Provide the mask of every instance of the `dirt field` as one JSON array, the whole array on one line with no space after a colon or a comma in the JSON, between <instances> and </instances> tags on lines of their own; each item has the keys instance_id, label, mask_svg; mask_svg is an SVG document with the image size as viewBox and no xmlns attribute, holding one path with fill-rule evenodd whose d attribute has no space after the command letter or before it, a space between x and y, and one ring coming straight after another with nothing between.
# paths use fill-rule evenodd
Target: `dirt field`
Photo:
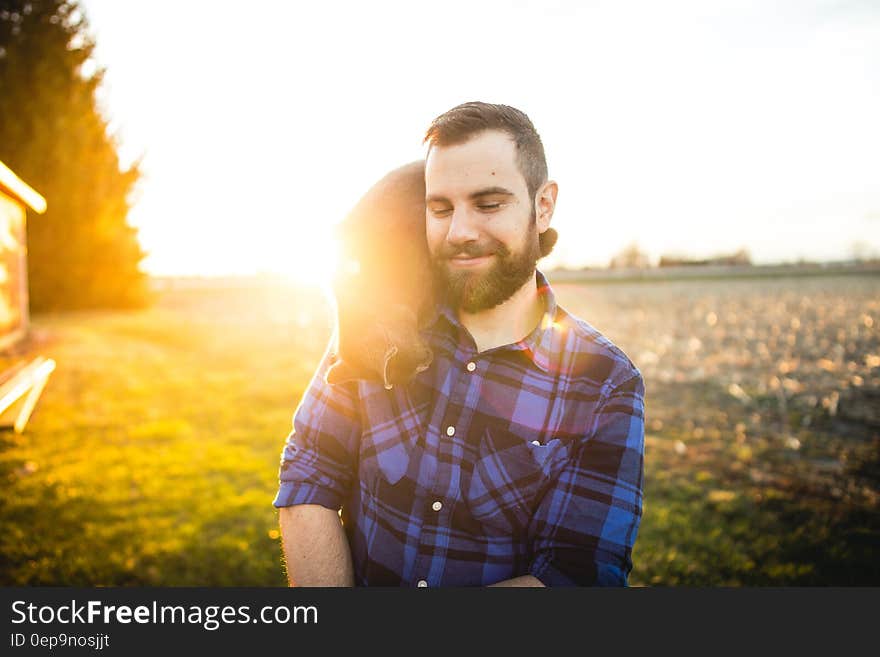
<instances>
[{"instance_id":1,"label":"dirt field","mask_svg":"<svg viewBox=\"0 0 880 657\"><path fill-rule=\"evenodd\" d=\"M880 446L880 278L838 276L719 281L686 281L557 287L561 303L608 335L629 354L646 376L647 432L646 512L634 553L633 581L643 584L688 585L864 584L880 582L880 522L877 517Z\"/></svg>"}]
</instances>

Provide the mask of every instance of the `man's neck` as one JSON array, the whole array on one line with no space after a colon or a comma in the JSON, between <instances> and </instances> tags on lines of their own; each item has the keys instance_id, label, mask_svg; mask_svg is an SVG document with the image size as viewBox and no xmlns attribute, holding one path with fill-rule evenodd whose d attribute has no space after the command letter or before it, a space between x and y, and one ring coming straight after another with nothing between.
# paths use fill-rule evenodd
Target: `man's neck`
<instances>
[{"instance_id":1,"label":"man's neck","mask_svg":"<svg viewBox=\"0 0 880 657\"><path fill-rule=\"evenodd\" d=\"M495 347L513 343L529 335L539 323L545 310L543 298L538 294L534 273L525 284L506 301L493 308L475 313L467 313L459 309L457 315L460 322L473 335L479 353Z\"/></svg>"}]
</instances>

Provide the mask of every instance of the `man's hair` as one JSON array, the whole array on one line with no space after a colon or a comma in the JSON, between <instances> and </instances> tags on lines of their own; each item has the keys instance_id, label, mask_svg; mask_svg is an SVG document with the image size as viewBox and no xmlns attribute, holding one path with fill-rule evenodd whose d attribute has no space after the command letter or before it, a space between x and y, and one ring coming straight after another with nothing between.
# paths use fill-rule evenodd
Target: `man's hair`
<instances>
[{"instance_id":1,"label":"man's hair","mask_svg":"<svg viewBox=\"0 0 880 657\"><path fill-rule=\"evenodd\" d=\"M525 113L511 106L473 101L461 104L445 112L434 119L427 131L423 143L428 143L429 147L458 145L466 142L477 134L489 130L499 130L509 135L515 143L517 165L527 184L529 194L533 205L537 189L548 180L547 164L542 141L532 122ZM557 239L557 232L552 228L539 235L541 258L550 253Z\"/></svg>"},{"instance_id":2,"label":"man's hair","mask_svg":"<svg viewBox=\"0 0 880 657\"><path fill-rule=\"evenodd\" d=\"M461 104L451 109L434 119L427 131L423 142L432 146L450 146L464 143L477 134L489 130L499 130L509 135L515 143L517 158L517 164L527 184L532 201L538 189L548 178L546 159L542 142L531 121L525 113L511 106L473 101Z\"/></svg>"}]
</instances>

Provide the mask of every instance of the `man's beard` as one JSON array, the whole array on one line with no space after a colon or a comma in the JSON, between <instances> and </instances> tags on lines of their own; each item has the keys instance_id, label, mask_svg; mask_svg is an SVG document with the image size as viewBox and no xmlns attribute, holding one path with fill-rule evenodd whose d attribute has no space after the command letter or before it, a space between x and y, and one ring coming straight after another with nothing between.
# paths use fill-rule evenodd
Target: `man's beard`
<instances>
[{"instance_id":1,"label":"man's beard","mask_svg":"<svg viewBox=\"0 0 880 657\"><path fill-rule=\"evenodd\" d=\"M452 306L469 313L474 313L493 308L506 301L534 275L537 261L540 257L540 245L533 214L526 243L522 251L513 253L502 243L492 237L483 243L468 243L456 248L445 243L441 251L432 257L432 267L436 284ZM457 255L475 257L493 254L494 260L486 271L453 270L447 259Z\"/></svg>"}]
</instances>

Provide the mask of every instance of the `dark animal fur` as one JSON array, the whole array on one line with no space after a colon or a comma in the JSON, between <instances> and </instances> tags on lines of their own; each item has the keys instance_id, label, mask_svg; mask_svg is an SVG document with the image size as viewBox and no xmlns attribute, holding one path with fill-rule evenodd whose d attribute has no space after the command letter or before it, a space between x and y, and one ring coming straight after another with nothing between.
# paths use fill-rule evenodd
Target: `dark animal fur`
<instances>
[{"instance_id":1,"label":"dark animal fur","mask_svg":"<svg viewBox=\"0 0 880 657\"><path fill-rule=\"evenodd\" d=\"M333 383L354 378L381 381L388 387L394 384L405 384L419 371L429 366L433 355L419 334L420 323L430 315L435 303L425 231L425 209L424 162L418 161L393 170L372 187L338 227L341 256L334 285L338 314L337 326L338 338L337 360L328 370L327 381Z\"/></svg>"}]
</instances>

